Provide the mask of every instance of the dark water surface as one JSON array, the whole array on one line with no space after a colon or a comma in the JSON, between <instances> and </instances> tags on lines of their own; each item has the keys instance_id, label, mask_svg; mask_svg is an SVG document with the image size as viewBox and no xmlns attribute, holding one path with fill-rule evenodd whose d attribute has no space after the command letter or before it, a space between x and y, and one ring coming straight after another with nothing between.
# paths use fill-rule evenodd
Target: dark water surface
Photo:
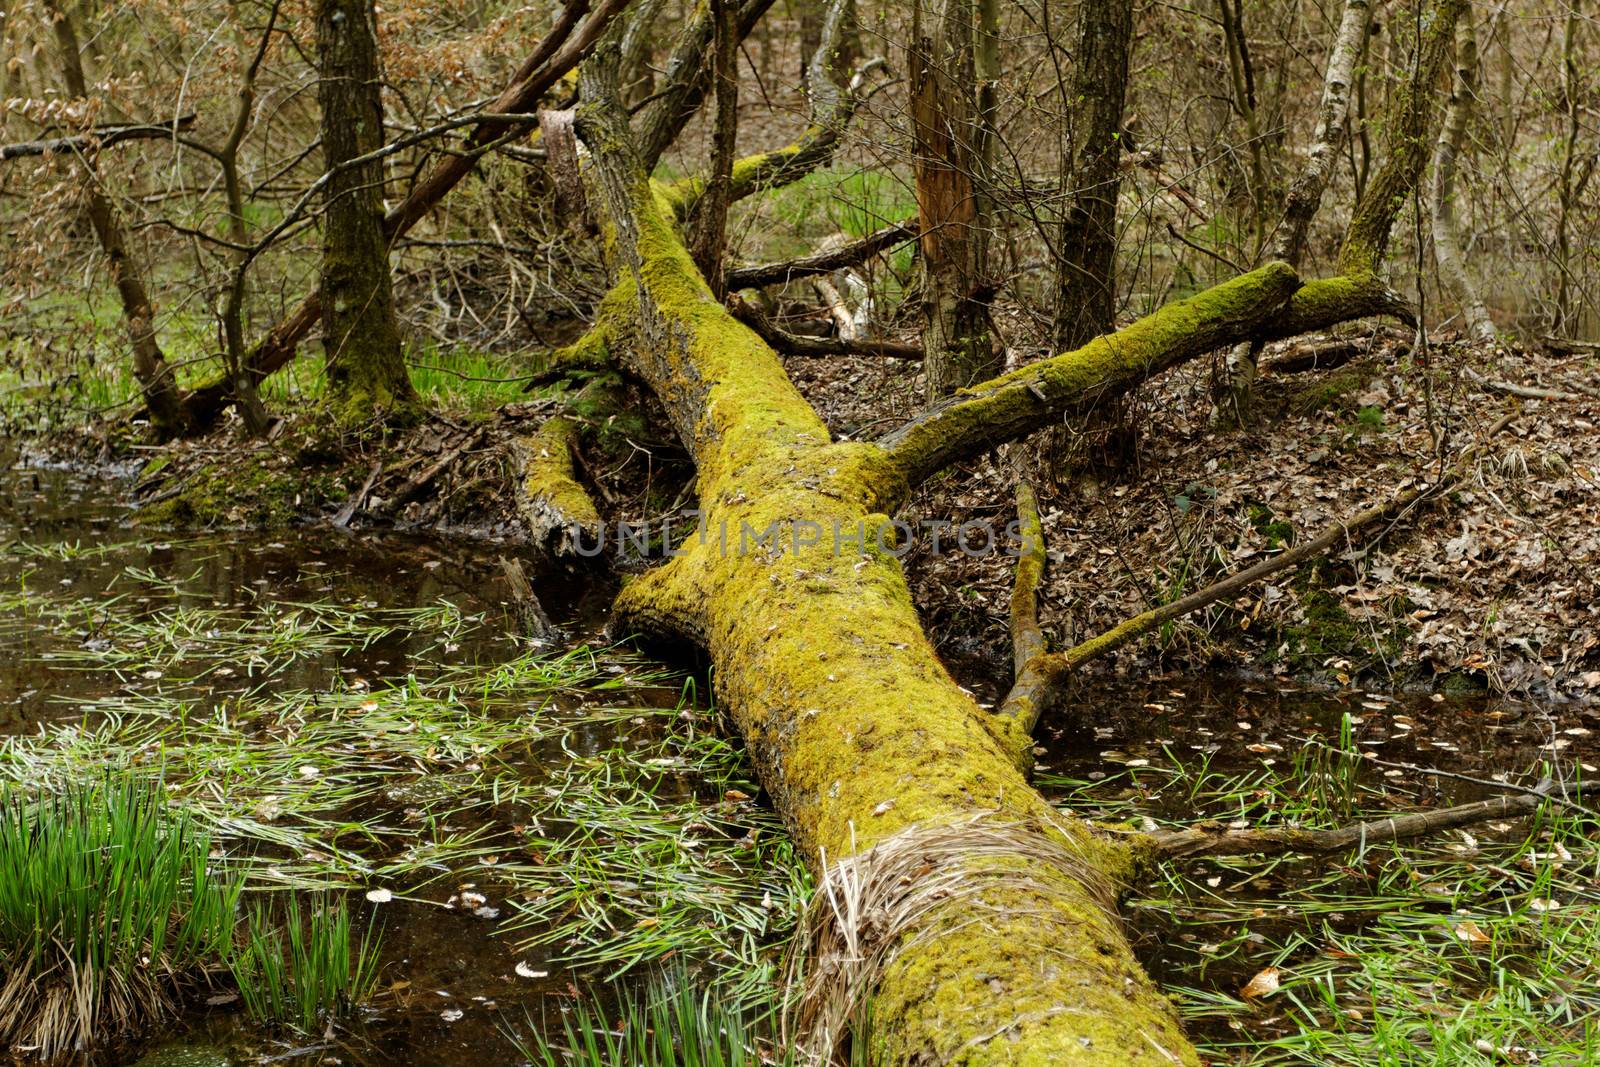
<instances>
[{"instance_id":1,"label":"dark water surface","mask_svg":"<svg viewBox=\"0 0 1600 1067\"><path fill-rule=\"evenodd\" d=\"M248 617L283 618L308 604L331 603L358 614L449 606L463 618L457 634L394 632L360 647L259 659L218 657L202 638L203 662L182 665L185 679L200 673L194 697L206 703L253 690L265 679L281 690L317 690L333 683L358 686L401 677L421 665L491 663L516 655L526 647L507 635L514 624L500 558L511 553L505 546L416 536L313 530L187 533L139 529L118 499L123 485L66 471L31 468L0 449L0 691L0 734L24 733L81 715L80 703L167 682L97 663L96 651L121 643L106 635L114 620L153 620L180 609L222 609ZM501 1030L500 1018L522 1019L524 1005L538 1015L545 995L568 992L569 975L534 952L513 953L492 924L462 910L396 904L383 908L383 993L379 1010L320 1039L283 1041L259 1033L227 1006L193 1015L178 1026L185 1036L169 1050L158 1046L153 1060L202 1063L479 1064L519 1061ZM544 574L534 582L544 608L572 643L597 640L611 590L567 575ZM679 691L630 690L629 700L671 708ZM103 1064L132 1063L149 1051L149 1043L93 1057ZM579 735L578 750L604 751L615 731L597 728L588 746ZM513 958L552 975L535 983L510 972ZM569 759L559 748L534 757ZM445 1021L457 1005L465 1009L456 1021Z\"/></svg>"}]
</instances>

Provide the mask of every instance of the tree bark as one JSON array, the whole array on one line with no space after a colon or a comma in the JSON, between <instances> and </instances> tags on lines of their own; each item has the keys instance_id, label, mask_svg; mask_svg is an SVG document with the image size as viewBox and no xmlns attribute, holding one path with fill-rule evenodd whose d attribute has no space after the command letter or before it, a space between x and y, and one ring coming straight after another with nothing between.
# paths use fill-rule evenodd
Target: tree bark
<instances>
[{"instance_id":1,"label":"tree bark","mask_svg":"<svg viewBox=\"0 0 1600 1067\"><path fill-rule=\"evenodd\" d=\"M1428 161L1437 92L1449 59L1455 25L1469 5L1469 0L1432 0L1422 18L1422 33L1410 78L1397 90L1385 119L1387 153L1383 164L1358 203L1338 256L1339 274L1353 278L1376 275L1387 252L1395 221L1415 191Z\"/></svg>"},{"instance_id":2,"label":"tree bark","mask_svg":"<svg viewBox=\"0 0 1600 1067\"><path fill-rule=\"evenodd\" d=\"M166 360L157 336L154 307L116 207L102 187L94 155L78 153L84 176L85 211L105 255L120 299L132 352L134 376L139 383L152 429L157 437L164 440L182 434L188 425L174 372ZM67 91L71 97L87 100L89 94L75 25L60 0L51 0L49 11Z\"/></svg>"},{"instance_id":3,"label":"tree bark","mask_svg":"<svg viewBox=\"0 0 1600 1067\"><path fill-rule=\"evenodd\" d=\"M1317 213L1345 139L1350 95L1355 68L1365 45L1370 14L1370 0L1346 0L1330 52L1310 148L1305 166L1288 191L1283 218L1273 245L1273 257L1299 269L1305 249L1311 221ZM1231 348L1225 365L1226 399L1235 416L1243 416L1248 410L1259 359L1259 343Z\"/></svg>"},{"instance_id":4,"label":"tree bark","mask_svg":"<svg viewBox=\"0 0 1600 1067\"><path fill-rule=\"evenodd\" d=\"M1384 119L1387 153L1382 165L1360 196L1338 256L1338 276L1306 286L1296 301L1336 301L1348 307L1365 302L1378 309L1373 312L1413 318L1404 301L1383 282L1379 273L1399 214L1418 187L1428 160L1436 90L1449 58L1454 27L1471 0L1430 0L1422 20L1423 29L1409 78L1396 91ZM1323 156L1315 153L1291 194L1280 249L1297 257L1304 255L1305 230L1321 199L1337 149L1334 141ZM1318 129L1328 135L1343 136L1342 124L1330 129L1323 124L1339 113L1340 83L1349 76L1345 63L1354 61L1355 25L1361 25L1364 40L1366 21L1347 3L1326 79ZM1239 416L1246 413L1258 350L1234 350L1229 359L1227 400ZM1306 318L1292 309L1275 337L1296 336ZM1321 310L1310 312L1311 319L1321 316Z\"/></svg>"},{"instance_id":5,"label":"tree bark","mask_svg":"<svg viewBox=\"0 0 1600 1067\"><path fill-rule=\"evenodd\" d=\"M1432 231L1435 254L1441 277L1458 299L1467 335L1478 341L1493 342L1496 338L1495 327L1467 270L1463 259L1455 213L1455 184L1461 158L1476 109L1478 52L1473 12L1469 8L1459 20L1456 33L1456 53L1452 92L1439 140L1435 162L1432 204Z\"/></svg>"},{"instance_id":6,"label":"tree bark","mask_svg":"<svg viewBox=\"0 0 1600 1067\"><path fill-rule=\"evenodd\" d=\"M1116 220L1121 171L1122 129L1133 33L1133 5L1131 0L1094 0L1082 6L1083 24L1072 91L1074 133L1067 184L1072 191L1058 256L1054 337L1057 350L1075 349L1113 328L1116 303Z\"/></svg>"},{"instance_id":7,"label":"tree bark","mask_svg":"<svg viewBox=\"0 0 1600 1067\"><path fill-rule=\"evenodd\" d=\"M714 81L716 109L713 131L712 169L703 194L696 202L693 210L694 259L719 300L725 293L724 269L726 225L732 192L732 175L738 128L738 87L737 64L739 40L737 10L734 0L710 0L714 22Z\"/></svg>"},{"instance_id":8,"label":"tree bark","mask_svg":"<svg viewBox=\"0 0 1600 1067\"><path fill-rule=\"evenodd\" d=\"M1558 284L1555 299L1554 329L1558 333L1570 331L1575 317L1571 299L1572 256L1570 218L1577 199L1577 193L1587 182L1587 175L1581 180L1575 180L1582 127L1581 119L1584 106L1581 96L1580 60L1576 50L1580 21L1580 0L1569 0L1562 36L1563 100L1567 121L1563 145L1562 165L1558 185L1558 214L1556 232ZM1592 153L1585 167L1590 175L1594 166Z\"/></svg>"},{"instance_id":9,"label":"tree bark","mask_svg":"<svg viewBox=\"0 0 1600 1067\"><path fill-rule=\"evenodd\" d=\"M980 175L982 140L975 89L972 0L945 0L933 36L917 35L910 56L915 188L919 214L926 383L930 402L992 375L1001 367L990 338L987 307L993 288L986 276L989 221L982 210L977 185Z\"/></svg>"},{"instance_id":10,"label":"tree bark","mask_svg":"<svg viewBox=\"0 0 1600 1067\"><path fill-rule=\"evenodd\" d=\"M329 389L337 419L352 424L368 421L375 413L383 418L406 417L417 402L405 363L395 311L382 204L383 166L380 161L352 167L347 163L380 147L384 137L374 0L317 0L316 17L320 77L318 87L326 168L335 174L327 186L323 233L323 258L319 302L323 310L325 356Z\"/></svg>"}]
</instances>

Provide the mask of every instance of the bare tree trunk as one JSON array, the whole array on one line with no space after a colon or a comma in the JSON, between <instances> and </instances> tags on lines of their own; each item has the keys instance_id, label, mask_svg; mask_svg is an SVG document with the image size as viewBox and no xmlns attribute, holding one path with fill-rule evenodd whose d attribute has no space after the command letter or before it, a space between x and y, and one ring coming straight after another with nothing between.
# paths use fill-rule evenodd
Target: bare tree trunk
<instances>
[{"instance_id":1,"label":"bare tree trunk","mask_svg":"<svg viewBox=\"0 0 1600 1067\"><path fill-rule=\"evenodd\" d=\"M1555 301L1555 330L1558 334L1572 330L1574 316L1571 297L1572 252L1570 219L1576 198L1575 192L1587 183L1587 176L1581 181L1576 181L1583 106L1577 45L1580 22L1580 0L1568 0L1562 40L1563 91L1567 121L1558 191L1559 210L1556 229L1558 283ZM1594 165L1592 152L1585 166L1591 172Z\"/></svg>"},{"instance_id":2,"label":"bare tree trunk","mask_svg":"<svg viewBox=\"0 0 1600 1067\"><path fill-rule=\"evenodd\" d=\"M1283 221L1274 244L1272 255L1298 269L1303 257L1310 224L1319 207L1337 161L1347 129L1347 116L1354 69L1364 47L1370 14L1370 0L1346 0L1330 54L1311 144L1304 170L1291 186L1287 196Z\"/></svg>"},{"instance_id":3,"label":"bare tree trunk","mask_svg":"<svg viewBox=\"0 0 1600 1067\"><path fill-rule=\"evenodd\" d=\"M1053 340L1056 351L1075 349L1114 329L1117 303L1117 209L1121 183L1122 131L1133 40L1133 0L1090 0L1080 6L1081 29L1073 77L1068 89L1069 135L1062 179L1069 196L1057 255ZM1057 428L1042 437L1028 461L1034 480L1043 487L1056 483L1070 456L1080 460L1098 452L1100 461L1072 463L1080 470L1103 466L1120 467L1133 438L1126 430L1126 407L1121 401L1108 398L1105 405L1077 425Z\"/></svg>"},{"instance_id":4,"label":"bare tree trunk","mask_svg":"<svg viewBox=\"0 0 1600 1067\"><path fill-rule=\"evenodd\" d=\"M1450 54L1454 27L1470 0L1430 0L1422 19L1422 30L1410 77L1396 89L1383 119L1387 152L1383 164L1358 201L1338 256L1338 276L1306 284L1291 302L1277 336L1294 336L1305 319L1326 317L1326 310L1318 306L1333 301L1348 311L1365 302L1378 314L1397 314L1410 319L1410 311L1379 275L1397 217L1420 184L1428 159L1435 111L1435 88L1441 80ZM1298 181L1290 199L1290 211L1297 220L1280 248L1297 259L1303 255L1305 229L1325 189L1328 171L1321 171L1321 186ZM1254 353L1234 348L1230 377L1230 394L1223 399L1236 415L1244 416L1255 369ZM1318 128L1338 101L1334 83L1348 76L1342 64L1348 42L1354 39L1355 14L1347 6L1334 51L1341 64L1331 61ZM1329 148L1328 160L1338 149Z\"/></svg>"},{"instance_id":5,"label":"bare tree trunk","mask_svg":"<svg viewBox=\"0 0 1600 1067\"><path fill-rule=\"evenodd\" d=\"M385 418L406 417L417 402L405 364L394 306L382 198L383 167L380 161L349 167L348 162L380 148L384 138L374 0L318 0L316 14L324 154L328 171L337 172L327 187L320 303L323 310L325 356L329 389L338 419L357 424L378 415Z\"/></svg>"},{"instance_id":6,"label":"bare tree trunk","mask_svg":"<svg viewBox=\"0 0 1600 1067\"><path fill-rule=\"evenodd\" d=\"M1091 0L1083 5L1081 35L1069 106L1074 107L1070 173L1062 176L1071 191L1058 260L1053 342L1058 350L1074 349L1113 329L1116 304L1116 217L1120 181L1121 135L1132 46L1133 10L1132 0Z\"/></svg>"},{"instance_id":7,"label":"bare tree trunk","mask_svg":"<svg viewBox=\"0 0 1600 1067\"><path fill-rule=\"evenodd\" d=\"M188 425L173 371L165 359L157 337L154 308L115 205L101 186L93 155L79 154L84 181L85 210L108 262L119 295L133 356L134 376L139 383L154 433L163 440L181 434ZM73 98L89 98L76 27L61 0L50 0L50 13L67 91Z\"/></svg>"},{"instance_id":8,"label":"bare tree trunk","mask_svg":"<svg viewBox=\"0 0 1600 1067\"><path fill-rule=\"evenodd\" d=\"M1493 342L1496 338L1495 327L1463 262L1455 211L1455 184L1461 157L1475 113L1477 90L1478 51L1473 12L1469 9L1458 21L1456 36L1456 57L1452 93L1440 137L1435 162L1432 207L1432 233L1440 277L1458 298L1467 335L1478 341Z\"/></svg>"},{"instance_id":9,"label":"bare tree trunk","mask_svg":"<svg viewBox=\"0 0 1600 1067\"><path fill-rule=\"evenodd\" d=\"M989 225L979 193L984 135L977 104L973 28L973 0L945 0L932 38L917 29L910 57L915 181L921 233L925 367L929 399L936 399L993 374L1000 366L990 338L987 307L994 288L986 273Z\"/></svg>"},{"instance_id":10,"label":"bare tree trunk","mask_svg":"<svg viewBox=\"0 0 1600 1067\"><path fill-rule=\"evenodd\" d=\"M1386 159L1356 207L1339 254L1338 269L1344 277L1375 279L1387 252L1396 219L1417 188L1428 161L1437 87L1442 81L1450 54L1455 24L1469 5L1469 0L1431 0L1422 16L1422 29L1411 77L1398 87L1385 117Z\"/></svg>"},{"instance_id":11,"label":"bare tree trunk","mask_svg":"<svg viewBox=\"0 0 1600 1067\"><path fill-rule=\"evenodd\" d=\"M1269 195L1265 146L1259 121L1253 69L1243 23L1243 0L1216 0L1227 53L1233 93L1233 104L1245 123L1246 141L1251 164L1250 172L1252 217L1251 226L1254 237L1251 260L1258 259L1264 241Z\"/></svg>"},{"instance_id":12,"label":"bare tree trunk","mask_svg":"<svg viewBox=\"0 0 1600 1067\"><path fill-rule=\"evenodd\" d=\"M731 174L735 156L738 124L738 86L737 65L739 38L735 0L712 0L712 11L716 23L714 38L714 95L716 100L712 168L704 194L696 201L693 211L694 259L715 295L720 299L725 291L723 276L726 222L731 198Z\"/></svg>"},{"instance_id":13,"label":"bare tree trunk","mask_svg":"<svg viewBox=\"0 0 1600 1067\"><path fill-rule=\"evenodd\" d=\"M227 230L230 238L238 247L247 245L249 228L239 167L240 148L250 127L256 96L256 80L271 44L282 1L275 0L252 58L242 77L233 122L226 140L213 154L221 169L228 210ZM246 346L244 326L244 311L251 255L246 251L240 250L233 253L234 267L224 299L222 314L226 370L248 429L257 436L264 434L268 427L267 413L248 367L249 353Z\"/></svg>"}]
</instances>

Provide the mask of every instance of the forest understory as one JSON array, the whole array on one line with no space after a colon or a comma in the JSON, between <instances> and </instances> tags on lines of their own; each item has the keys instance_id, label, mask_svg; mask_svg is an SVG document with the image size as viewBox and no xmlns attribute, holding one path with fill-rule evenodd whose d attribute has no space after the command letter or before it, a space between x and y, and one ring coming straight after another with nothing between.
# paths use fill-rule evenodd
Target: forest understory
<instances>
[{"instance_id":1,"label":"forest understory","mask_svg":"<svg viewBox=\"0 0 1600 1067\"><path fill-rule=\"evenodd\" d=\"M1279 344L1264 357L1265 372L1247 426L1216 418L1208 362L1167 374L1135 394L1113 425L1082 430L1058 483L1040 500L1049 561L1040 590L1040 622L1061 648L1204 585L1437 474L1506 414L1517 416L1472 463L1470 478L1446 500L1428 502L1379 530L1353 534L1346 548L1182 621L1086 669L1103 675L1225 669L1318 682L1589 701L1600 698L1600 587L1600 410L1587 355L1464 341L1447 330L1418 355L1409 331L1381 326ZM318 418L288 416L265 442L252 442L237 423L151 452L112 427L36 440L33 462L73 464L120 480L148 526L232 528L300 524L411 529L532 548L509 473L526 464L524 439L559 403L551 398L513 402L477 417L440 415L416 427L373 436L342 434ZM1015 560L1002 536L986 554L986 535L961 551L954 528L975 520L1002 532L1015 507L994 455L920 492L906 509L907 521L949 523L938 553L925 533L904 557L914 596L940 649L967 683L994 701L1009 687L1009 604ZM635 572L662 555L660 505L684 494L690 471L681 450L651 434L641 418L619 426L615 416L584 429L577 466L607 508L607 521L651 530L648 553L620 559L615 548L554 563L600 575L609 566ZM918 411L925 383L914 362L852 356L787 360L793 378L840 438Z\"/></svg>"}]
</instances>

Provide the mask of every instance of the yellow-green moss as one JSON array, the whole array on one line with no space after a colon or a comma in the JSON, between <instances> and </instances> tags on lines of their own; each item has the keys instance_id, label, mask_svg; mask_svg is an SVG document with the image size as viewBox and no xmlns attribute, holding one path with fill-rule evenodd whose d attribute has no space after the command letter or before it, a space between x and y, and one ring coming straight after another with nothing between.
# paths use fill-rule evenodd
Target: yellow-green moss
<instances>
[{"instance_id":1,"label":"yellow-green moss","mask_svg":"<svg viewBox=\"0 0 1600 1067\"><path fill-rule=\"evenodd\" d=\"M655 388L697 461L702 525L683 557L623 591L618 607L623 618L664 620L681 615L712 656L718 701L733 719L800 848L816 863L861 851L907 828L952 824L982 813L1055 837L1113 882L1131 873L1128 850L1055 813L1013 762L1014 739L998 737L987 714L951 678L922 630L890 535L879 539L885 503L904 497L906 479L888 454L872 443L831 443L824 424L791 383L774 353L712 298L673 227L672 199L639 181L619 228L641 298L633 366ZM1036 871L1020 890L995 883L993 922L935 913L904 945L877 998L900 1062L1157 1063L1152 1041L1193 1064L1169 1006L1142 971L1095 891L1066 872ZM784 544L741 542L741 532L771 529Z\"/></svg>"},{"instance_id":2,"label":"yellow-green moss","mask_svg":"<svg viewBox=\"0 0 1600 1067\"><path fill-rule=\"evenodd\" d=\"M562 517L564 521L578 524L589 530L598 527L601 518L588 492L577 482L572 452L579 424L570 418L558 415L548 420L523 442L527 456L523 472L523 490L530 506L547 508Z\"/></svg>"},{"instance_id":3,"label":"yellow-green moss","mask_svg":"<svg viewBox=\"0 0 1600 1067\"><path fill-rule=\"evenodd\" d=\"M1278 310L1300 285L1296 273L1284 263L1273 263L1164 308L1108 336L1098 338L1075 351L1029 365L957 393L954 398L884 439L914 483L993 442L1008 440L1041 422L1041 413L1073 412L1133 387L1155 373L1245 337Z\"/></svg>"},{"instance_id":4,"label":"yellow-green moss","mask_svg":"<svg viewBox=\"0 0 1600 1067\"><path fill-rule=\"evenodd\" d=\"M1198 1064L1161 995L1152 989L1135 960L1126 952L1124 937L1115 918L1055 882L1069 875L1003 857L994 862L995 887L963 898L931 915L924 935L951 944L950 952L903 954L889 967L874 998L872 1022L880 1062L1025 1067L1094 1064L1110 1067L1170 1067L1174 1063Z\"/></svg>"}]
</instances>

